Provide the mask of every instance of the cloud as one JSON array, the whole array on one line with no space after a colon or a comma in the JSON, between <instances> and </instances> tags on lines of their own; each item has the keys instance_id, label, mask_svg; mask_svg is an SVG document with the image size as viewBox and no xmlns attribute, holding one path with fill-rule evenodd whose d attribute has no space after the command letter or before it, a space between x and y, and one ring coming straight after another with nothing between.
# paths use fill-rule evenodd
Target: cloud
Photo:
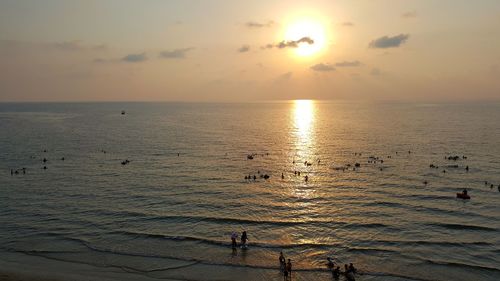
<instances>
[{"instance_id":1,"label":"cloud","mask_svg":"<svg viewBox=\"0 0 500 281\"><path fill-rule=\"evenodd\" d=\"M245 26L249 28L268 28L274 25L275 23L274 21L270 21L263 23L261 23L253 21L250 21L245 23Z\"/></svg>"},{"instance_id":2,"label":"cloud","mask_svg":"<svg viewBox=\"0 0 500 281\"><path fill-rule=\"evenodd\" d=\"M97 45L86 45L82 44L82 41L78 40L75 40L71 41L67 41L51 43L50 46L58 50L67 51L76 51L93 50L97 51L104 50L107 48L105 44Z\"/></svg>"},{"instance_id":3,"label":"cloud","mask_svg":"<svg viewBox=\"0 0 500 281\"><path fill-rule=\"evenodd\" d=\"M409 37L409 34L401 34L391 37L385 36L381 37L370 42L369 47L370 48L387 48L398 47L402 44L406 42Z\"/></svg>"},{"instance_id":4,"label":"cloud","mask_svg":"<svg viewBox=\"0 0 500 281\"><path fill-rule=\"evenodd\" d=\"M374 76L378 76L382 75L382 71L378 68L373 68L370 73L370 74Z\"/></svg>"},{"instance_id":5,"label":"cloud","mask_svg":"<svg viewBox=\"0 0 500 281\"><path fill-rule=\"evenodd\" d=\"M101 58L97 58L92 61L95 63L105 63L110 62L110 60Z\"/></svg>"},{"instance_id":6,"label":"cloud","mask_svg":"<svg viewBox=\"0 0 500 281\"><path fill-rule=\"evenodd\" d=\"M127 55L120 60L122 61L132 63L136 63L145 61L148 59L146 55L146 53L141 53L139 54L131 54Z\"/></svg>"},{"instance_id":7,"label":"cloud","mask_svg":"<svg viewBox=\"0 0 500 281\"><path fill-rule=\"evenodd\" d=\"M335 67L329 64L321 63L315 65L310 67L312 70L320 72L328 72L335 71Z\"/></svg>"},{"instance_id":8,"label":"cloud","mask_svg":"<svg viewBox=\"0 0 500 281\"><path fill-rule=\"evenodd\" d=\"M287 72L285 73L280 75L272 82L277 83L282 83L287 82L292 78L293 72Z\"/></svg>"},{"instance_id":9,"label":"cloud","mask_svg":"<svg viewBox=\"0 0 500 281\"><path fill-rule=\"evenodd\" d=\"M195 48L180 48L182 49L177 49L165 51L160 52L159 56L162 58L173 59L181 59L186 57L186 53L194 49Z\"/></svg>"},{"instance_id":10,"label":"cloud","mask_svg":"<svg viewBox=\"0 0 500 281\"><path fill-rule=\"evenodd\" d=\"M355 60L356 61L347 61L339 62L335 63L335 66L338 67L356 67L364 65L359 61Z\"/></svg>"},{"instance_id":11,"label":"cloud","mask_svg":"<svg viewBox=\"0 0 500 281\"><path fill-rule=\"evenodd\" d=\"M298 40L294 40L286 41L284 40L276 44L268 44L260 48L265 49L276 48L280 49L289 48L296 48L302 43L310 44L310 45L314 44L314 40L309 37L302 37L302 38Z\"/></svg>"},{"instance_id":12,"label":"cloud","mask_svg":"<svg viewBox=\"0 0 500 281\"><path fill-rule=\"evenodd\" d=\"M401 16L401 17L406 18L416 18L417 16L417 12L415 11L410 11L403 13Z\"/></svg>"},{"instance_id":13,"label":"cloud","mask_svg":"<svg viewBox=\"0 0 500 281\"><path fill-rule=\"evenodd\" d=\"M352 22L343 22L339 25L343 26L348 27L353 27L355 24Z\"/></svg>"},{"instance_id":14,"label":"cloud","mask_svg":"<svg viewBox=\"0 0 500 281\"><path fill-rule=\"evenodd\" d=\"M250 46L248 45L244 45L237 50L237 51L241 53L248 52L250 50Z\"/></svg>"}]
</instances>

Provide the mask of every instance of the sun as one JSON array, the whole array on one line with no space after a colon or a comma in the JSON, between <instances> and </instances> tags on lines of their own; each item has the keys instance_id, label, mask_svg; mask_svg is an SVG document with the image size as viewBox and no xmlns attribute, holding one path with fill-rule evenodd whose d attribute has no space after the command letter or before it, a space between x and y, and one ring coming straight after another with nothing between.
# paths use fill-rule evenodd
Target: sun
<instances>
[{"instance_id":1,"label":"sun","mask_svg":"<svg viewBox=\"0 0 500 281\"><path fill-rule=\"evenodd\" d=\"M284 36L286 41L297 41L305 37L311 38L314 42L312 44L307 42L299 42L297 47L295 51L297 55L302 56L310 56L318 53L325 47L326 43L326 34L325 29L322 23L316 20L312 19L302 19L293 22L286 27Z\"/></svg>"}]
</instances>

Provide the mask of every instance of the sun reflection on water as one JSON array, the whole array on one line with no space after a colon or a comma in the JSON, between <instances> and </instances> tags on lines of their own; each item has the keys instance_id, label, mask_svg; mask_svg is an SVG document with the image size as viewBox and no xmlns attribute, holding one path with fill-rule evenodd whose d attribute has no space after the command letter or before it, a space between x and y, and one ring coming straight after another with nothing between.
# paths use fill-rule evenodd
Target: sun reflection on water
<instances>
[{"instance_id":1,"label":"sun reflection on water","mask_svg":"<svg viewBox=\"0 0 500 281\"><path fill-rule=\"evenodd\" d=\"M314 102L311 100L294 100L294 122L295 130L297 138L297 141L303 145L307 145L311 143L312 133L311 133L314 121Z\"/></svg>"}]
</instances>

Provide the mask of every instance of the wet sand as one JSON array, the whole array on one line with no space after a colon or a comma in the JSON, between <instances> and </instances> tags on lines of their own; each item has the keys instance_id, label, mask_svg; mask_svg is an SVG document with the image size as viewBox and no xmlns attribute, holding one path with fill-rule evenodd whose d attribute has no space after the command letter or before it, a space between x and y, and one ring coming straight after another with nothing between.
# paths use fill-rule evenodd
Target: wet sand
<instances>
[{"instance_id":1,"label":"wet sand","mask_svg":"<svg viewBox=\"0 0 500 281\"><path fill-rule=\"evenodd\" d=\"M236 280L240 281L263 280L284 280L278 268L274 269L260 269L248 267L237 267L219 266L199 264L196 263L186 267L179 267L174 265L169 269L163 269L158 271L144 272L135 272L131 271L126 268L112 267L98 267L90 265L63 261L46 258L38 256L7 252L0 252L0 281L92 281L96 280L103 281L151 281L160 279L165 281L184 280ZM327 272L294 272L293 281L318 280L332 280L331 275Z\"/></svg>"}]
</instances>

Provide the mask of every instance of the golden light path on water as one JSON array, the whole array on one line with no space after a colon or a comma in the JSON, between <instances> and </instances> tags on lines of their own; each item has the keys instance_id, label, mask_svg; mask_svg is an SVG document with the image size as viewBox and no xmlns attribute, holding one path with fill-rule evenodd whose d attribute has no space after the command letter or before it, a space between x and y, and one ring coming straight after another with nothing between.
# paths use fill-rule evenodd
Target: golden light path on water
<instances>
[{"instance_id":1,"label":"golden light path on water","mask_svg":"<svg viewBox=\"0 0 500 281\"><path fill-rule=\"evenodd\" d=\"M294 100L294 119L295 131L297 139L297 144L303 148L310 145L312 141L312 132L314 120L314 102L311 100Z\"/></svg>"},{"instance_id":2,"label":"golden light path on water","mask_svg":"<svg viewBox=\"0 0 500 281\"><path fill-rule=\"evenodd\" d=\"M311 163L318 161L314 158L315 152L315 138L314 134L315 112L315 105L313 100L295 100L292 107L293 113L293 124L291 132L291 136L295 141L295 152L294 161L297 161L296 165L300 166L305 165L301 169L302 171L301 178L306 176L311 177L309 173L310 167L304 163L299 162L307 161ZM314 193L314 189L303 180L300 180L300 184L293 190L293 195L302 198L309 198Z\"/></svg>"}]
</instances>

